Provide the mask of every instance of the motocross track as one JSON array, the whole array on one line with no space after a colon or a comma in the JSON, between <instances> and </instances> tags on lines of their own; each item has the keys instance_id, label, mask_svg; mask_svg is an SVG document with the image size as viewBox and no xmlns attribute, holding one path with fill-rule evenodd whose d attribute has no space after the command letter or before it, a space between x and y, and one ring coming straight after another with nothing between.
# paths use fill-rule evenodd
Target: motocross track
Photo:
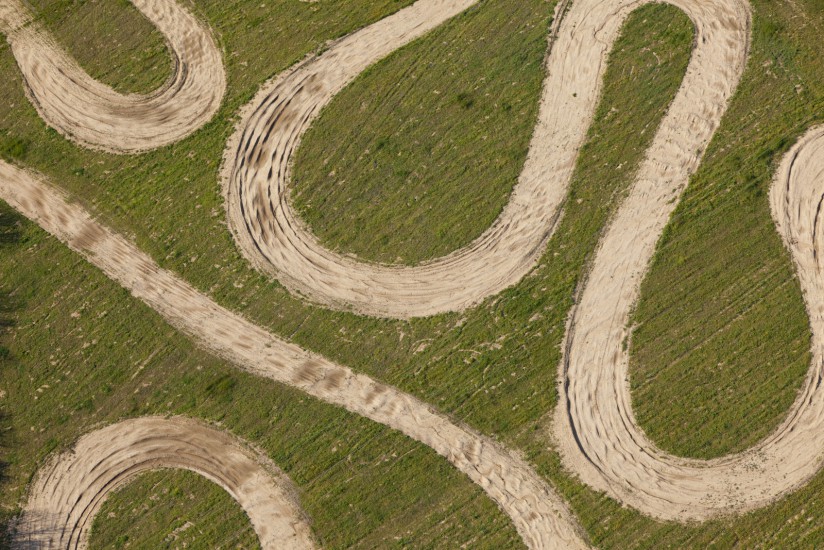
<instances>
[{"instance_id":1,"label":"motocross track","mask_svg":"<svg viewBox=\"0 0 824 550\"><path fill-rule=\"evenodd\" d=\"M423 0L408 9L334 43L323 55L310 59L265 85L245 110L241 122L224 155L223 185L230 224L241 252L258 268L271 274L292 291L327 306L377 317L403 318L427 316L466 309L518 282L535 266L559 220L575 164L596 107L607 54L627 13L647 1L575 1L565 21L556 13L550 40L550 51L537 122L523 170L505 209L493 225L471 244L444 257L413 267L372 264L326 249L299 218L289 202L292 159L302 137L327 103L365 68L474 1ZM672 1L694 19L700 36L693 61L677 101L665 124L690 128L692 119L706 119L705 128L716 127L746 57L748 10L742 1ZM672 162L676 178L686 181L712 132L703 132L676 142L666 160ZM662 134L654 147L666 147ZM560 2L561 12L569 2ZM717 84L723 93L711 88Z\"/></svg>"},{"instance_id":2,"label":"motocross track","mask_svg":"<svg viewBox=\"0 0 824 550\"><path fill-rule=\"evenodd\" d=\"M824 275L822 271L822 229L821 210L824 199L824 128L811 129L784 158L771 188L770 203L777 229L794 259L812 330L812 361L804 384L785 421L771 435L744 452L707 461L684 459L664 453L645 437L632 413L627 372L628 352L621 347L628 330L628 315L658 239L678 195L677 189L637 187L623 206L599 250L586 290L571 320L562 390L564 403L556 412L556 434L561 440L565 466L579 474L584 481L648 515L664 519L702 520L724 513L737 513L764 506L804 485L824 464Z\"/></svg>"},{"instance_id":3,"label":"motocross track","mask_svg":"<svg viewBox=\"0 0 824 550\"><path fill-rule=\"evenodd\" d=\"M585 548L582 532L561 498L525 461L487 437L454 422L418 399L287 342L220 306L175 275L161 268L146 254L129 241L99 223L81 206L69 203L64 194L43 181L40 176L0 161L0 198L84 257L160 314L171 324L198 342L200 346L233 363L244 371L276 381L395 429L428 446L447 459L487 493L511 519L526 544L533 548Z\"/></svg>"},{"instance_id":4,"label":"motocross track","mask_svg":"<svg viewBox=\"0 0 824 550\"><path fill-rule=\"evenodd\" d=\"M824 416L822 336L824 332L824 282L820 270L819 216L824 197L824 130L814 130L788 154L772 188L771 202L776 222L797 266L813 329L814 357L805 388L784 423L775 433L745 453L706 462L668 456L647 440L633 418L627 381L627 352L621 348L628 331L627 319L658 238L719 124L747 62L751 21L747 0L671 0L691 17L696 27L695 49L687 73L631 190L601 242L579 304L572 313L561 372L561 401L556 412L556 433L565 465L589 484L651 516L684 521L760 507L801 485L820 468L824 453ZM329 261L324 268L321 257L300 254L318 246L309 232L294 225L277 226L288 214L286 195L290 157L308 123L339 89L371 63L469 5L470 1L424 0L337 43L269 84L247 109L243 125L227 150L226 169L230 218L245 252L260 267L273 268L287 285L325 303L376 315L404 317L466 307L516 281L533 266L558 218L571 171L595 109L610 50L629 11L651 0L577 0L562 21L550 56L540 118L524 172L501 219L474 245L427 266L444 265L458 256L487 258L474 272L464 265L420 280L403 275L413 268L387 268L384 281L407 280L393 293L362 274L373 268L320 250ZM526 462L486 437L457 424L419 400L284 341L223 308L157 264L126 239L103 226L37 175L0 162L0 197L93 263L203 346L249 372L273 379L400 431L434 449L480 485L511 518L527 546L538 548L585 546L581 531L560 498ZM452 284L462 278L472 288L459 299L438 286ZM492 260L496 249L517 258L509 269ZM266 245L278 257L276 270L265 257L257 245ZM257 226L259 241L242 233Z\"/></svg>"},{"instance_id":5,"label":"motocross track","mask_svg":"<svg viewBox=\"0 0 824 550\"><path fill-rule=\"evenodd\" d=\"M53 39L19 0L0 0L0 32L5 34L24 79L27 95L44 121L65 136L85 146L115 153L133 153L156 148L176 142L191 134L211 119L219 107L226 89L226 78L221 54L208 28L188 11L172 0L131 0L133 5L163 34L172 57L173 73L162 87L147 95L120 94L90 77Z\"/></svg>"},{"instance_id":6,"label":"motocross track","mask_svg":"<svg viewBox=\"0 0 824 550\"><path fill-rule=\"evenodd\" d=\"M464 309L516 283L535 265L556 225L577 151L587 130L559 94L565 87L564 55L551 55L539 116L525 168L506 208L495 224L473 243L442 258L414 267L369 264L324 248L297 215L289 203L292 159L304 133L334 96L366 68L474 4L479 0L422 0L401 11L334 43L323 55L306 60L263 86L254 99L243 109L241 123L225 149L222 179L229 223L241 252L259 269L276 277L287 288L326 306L378 317L403 318L427 316ZM568 0L559 1L549 39L551 46ZM595 105L580 104L584 110Z\"/></svg>"},{"instance_id":7,"label":"motocross track","mask_svg":"<svg viewBox=\"0 0 824 550\"><path fill-rule=\"evenodd\" d=\"M173 418L145 417L121 422L85 435L75 444L72 450L54 457L39 470L18 529L27 535L25 539L17 538L15 545L22 548L86 548L93 520L108 496L144 472L161 468L182 468L198 473L225 489L247 513L264 549L300 550L315 547L309 525L299 506L290 480L263 455L250 449L232 436L193 420L179 417Z\"/></svg>"}]
</instances>

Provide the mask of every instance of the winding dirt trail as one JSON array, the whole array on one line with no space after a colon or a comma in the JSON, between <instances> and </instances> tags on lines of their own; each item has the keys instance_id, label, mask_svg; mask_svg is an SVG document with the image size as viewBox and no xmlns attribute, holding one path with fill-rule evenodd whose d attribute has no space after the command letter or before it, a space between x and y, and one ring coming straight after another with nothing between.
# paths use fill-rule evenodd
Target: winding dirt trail
<instances>
[{"instance_id":1,"label":"winding dirt trail","mask_svg":"<svg viewBox=\"0 0 824 550\"><path fill-rule=\"evenodd\" d=\"M804 389L780 429L745 453L706 462L669 456L648 441L633 417L627 379L626 324L657 242L691 175L695 172L745 68L750 38L750 14L747 0L669 0L691 17L697 30L694 53L682 85L649 150L632 189L603 238L580 301L570 319L555 428L564 464L590 485L652 517L693 521L764 506L805 483L824 463L824 341L824 280L821 273L821 208L824 203L824 128L811 131L785 158L770 195L776 224L796 262L813 329L814 357ZM609 52L629 11L653 0L576 0L563 18L550 55L539 119L524 172L502 216L475 244L418 268L369 265L324 250L290 210L287 199L290 159L303 132L333 96L367 66L469 6L475 1L422 0L397 14L337 42L325 54L301 64L264 87L249 107L226 153L224 179L230 223L245 254L259 267L276 273L287 286L325 304L378 316L407 317L465 308L519 280L533 266L557 222L573 167L597 102ZM223 308L160 266L126 239L103 226L37 175L0 161L0 197L94 264L203 346L249 372L285 384L400 431L434 449L481 486L512 520L523 540L532 548L585 547L583 534L561 499L526 462L481 434L456 423L418 399L284 341ZM0 19L13 26L15 15L2 11L9 4L0 2Z\"/></svg>"},{"instance_id":2,"label":"winding dirt trail","mask_svg":"<svg viewBox=\"0 0 824 550\"><path fill-rule=\"evenodd\" d=\"M5 34L24 79L28 97L44 121L65 136L85 146L117 153L133 153L156 148L181 140L211 120L219 107L226 89L226 79L221 54L208 28L188 11L173 0L129 0L164 36L173 61L173 74L162 87L147 95L120 94L89 76L53 39L18 0L0 0L0 32Z\"/></svg>"},{"instance_id":3,"label":"winding dirt trail","mask_svg":"<svg viewBox=\"0 0 824 550\"><path fill-rule=\"evenodd\" d=\"M775 223L796 265L812 329L812 361L804 384L785 421L768 437L744 452L707 461L684 459L665 453L648 440L637 424L632 412L627 372L628 353L620 345L627 333L628 309L637 298L638 289L656 243L678 195L678 189L636 187L602 244L587 288L572 319L563 391L567 407L559 407L555 426L564 443L564 463L589 484L653 517L680 520L704 520L723 513L738 513L767 505L804 485L824 465L824 274L822 270L822 205L824 201L824 127L810 130L784 158L771 189L770 202ZM648 215L638 216L639 207Z\"/></svg>"},{"instance_id":4,"label":"winding dirt trail","mask_svg":"<svg viewBox=\"0 0 824 550\"><path fill-rule=\"evenodd\" d=\"M219 305L170 272L162 269L146 254L125 238L99 223L81 206L69 203L63 193L46 183L40 176L0 161L0 198L74 250L164 317L168 322L198 342L200 346L233 363L244 371L276 381L397 430L426 445L444 457L483 489L511 519L524 542L532 548L585 548L583 532L561 498L522 458L503 448L490 438L457 423L416 398L283 340Z\"/></svg>"},{"instance_id":5,"label":"winding dirt trail","mask_svg":"<svg viewBox=\"0 0 824 550\"><path fill-rule=\"evenodd\" d=\"M191 470L218 484L232 496L246 512L264 549L300 550L315 547L308 522L297 501L296 492L287 476L261 453L252 450L234 437L196 421L180 417L171 418L145 417L121 422L84 435L70 451L54 457L39 470L18 528L22 536L15 541L15 547L46 549L86 548L92 523L107 497L142 473L161 468L177 468Z\"/></svg>"},{"instance_id":6,"label":"winding dirt trail","mask_svg":"<svg viewBox=\"0 0 824 550\"><path fill-rule=\"evenodd\" d=\"M320 56L311 58L268 83L244 109L242 119L225 152L222 178L229 223L241 252L259 269L275 276L286 287L328 307L351 310L370 316L397 318L419 317L466 309L518 282L536 263L559 218L578 148L583 142L598 90L575 102L570 89L590 89L598 81L598 67L582 63L572 75L569 67L574 52L569 49L571 32L560 38L555 48L552 44L568 0L559 1L549 43L557 53L550 55L537 124L526 163L508 205L496 222L473 243L444 257L413 267L370 264L326 249L299 218L289 203L292 159L304 133L334 96L369 66L471 6L478 0L420 0L411 6L338 41Z\"/></svg>"},{"instance_id":7,"label":"winding dirt trail","mask_svg":"<svg viewBox=\"0 0 824 550\"><path fill-rule=\"evenodd\" d=\"M518 282L535 266L558 222L579 151L595 111L608 54L626 14L646 0L581 0L574 2L565 20L556 12L538 118L523 171L505 209L491 227L467 247L416 267L377 265L326 249L299 218L289 203L292 158L305 131L334 96L367 67L475 1L424 0L336 43L325 54L307 61L265 85L249 106L225 153L223 180L230 226L241 251L257 268L272 274L289 289L330 307L350 310L367 315L396 318L420 317L468 308ZM693 119L708 119L715 127L728 97L711 88L717 85L727 92L733 89L746 53L747 37L740 31L750 18L744 1L713 1L681 0L671 2L691 14L700 35L690 71L666 124L689 128ZM690 173L712 131L672 146L675 150L667 158L682 175ZM663 133L653 147L668 148ZM559 3L562 12L569 4Z\"/></svg>"}]
</instances>

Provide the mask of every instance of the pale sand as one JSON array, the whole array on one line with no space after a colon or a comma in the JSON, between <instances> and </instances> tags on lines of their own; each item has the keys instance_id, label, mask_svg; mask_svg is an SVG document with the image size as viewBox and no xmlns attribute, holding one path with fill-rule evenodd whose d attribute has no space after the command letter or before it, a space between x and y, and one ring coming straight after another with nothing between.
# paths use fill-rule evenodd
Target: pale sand
<instances>
[{"instance_id":1,"label":"pale sand","mask_svg":"<svg viewBox=\"0 0 824 550\"><path fill-rule=\"evenodd\" d=\"M414 267L376 265L334 252L322 246L289 204L292 159L302 137L326 104L367 67L476 3L477 0L419 0L414 5L338 41L320 56L311 58L266 84L244 110L242 119L225 152L222 180L230 224L241 252L259 269L274 275L286 287L328 307L351 310L370 316L401 318L426 316L468 308L518 282L534 267L556 225L577 154L596 104L600 74L599 65L577 64L573 33L569 27L552 49L537 123L526 163L508 205L492 227L470 245L437 260ZM559 2L549 41L552 45L567 0ZM577 99L572 96L574 90L581 91Z\"/></svg>"},{"instance_id":2,"label":"pale sand","mask_svg":"<svg viewBox=\"0 0 824 550\"><path fill-rule=\"evenodd\" d=\"M221 54L207 26L173 0L131 0L134 5L165 37L172 56L173 74L162 87L147 95L120 94L90 77L50 36L18 0L0 0L0 31L5 34L24 79L28 97L44 121L65 136L85 146L117 153L132 153L160 147L181 140L211 120L219 107L226 89L226 79Z\"/></svg>"},{"instance_id":3,"label":"pale sand","mask_svg":"<svg viewBox=\"0 0 824 550\"><path fill-rule=\"evenodd\" d=\"M774 217L797 265L814 333L814 359L804 390L780 429L746 453L709 461L688 460L665 454L647 440L632 416L627 379L627 353L624 349L628 316L660 234L721 119L747 61L751 15L746 0L672 0L695 22L697 35L694 54L684 82L660 128L630 194L603 237L579 304L571 315L555 427L564 464L590 485L651 516L684 521L763 506L806 482L820 467L824 456L824 401L818 393L824 374L821 340L824 303L820 278L818 225L824 187L824 129L812 131L785 159L771 194ZM396 429L434 448L481 486L511 518L527 544L534 548L583 546L580 530L560 499L525 462L483 436L453 422L411 396L285 342L219 306L158 266L129 242L94 221L89 214L33 174L0 163L0 196L66 243L206 347L247 370L294 387ZM242 245L247 222L242 204L264 209L251 217L260 230L259 241L247 236L251 248L262 243L278 254L278 262L303 262L297 244L317 242L293 220L273 234L260 229L289 215L285 197L289 158L309 121L330 98L366 66L472 3L424 1L337 43L326 54L289 71L260 93L227 154L228 175L229 210ZM524 173L535 170L535 193L523 195L524 175L505 211L488 235L520 207L519 217L490 242L509 242L520 270L532 267L556 221L571 171L598 98L607 55L628 12L649 0L578 0L563 19L550 59L541 115ZM514 282L476 286L460 300L438 287L446 279L414 280L418 294L402 284L391 292L375 288L373 279L347 290L347 281L359 279L358 270L385 269L344 259L323 266L278 273L290 287L325 303L376 315L405 317L466 307ZM488 268L489 260L471 273L471 286L490 281L506 269ZM431 267L466 254L487 255L490 248L469 248L423 267ZM385 268L386 285L397 279L408 268ZM516 239L513 235L536 234L533 225L546 233L535 241ZM443 277L467 275L453 263L454 274L443 270ZM272 269L271 258L257 259L255 265ZM261 197L275 192L268 213ZM554 108L558 122L544 119ZM539 248L523 255L528 242ZM335 276L321 285L319 276ZM272 165L275 180L263 165Z\"/></svg>"},{"instance_id":4,"label":"pale sand","mask_svg":"<svg viewBox=\"0 0 824 550\"><path fill-rule=\"evenodd\" d=\"M224 155L223 186L226 195L229 223L241 251L257 268L272 274L286 287L323 305L373 316L402 318L426 316L468 308L518 282L535 266L559 220L576 161L597 105L608 54L625 15L646 0L582 0L573 2L566 19L561 16L568 3L562 1L554 22L538 119L522 173L508 204L493 225L470 245L441 258L414 267L375 265L326 249L299 218L289 203L292 160L301 138L326 104L364 69L418 35L407 30L414 26L423 33L472 3L426 0L339 41L321 56L309 60L266 84L249 106ZM672 2L689 12L707 43L699 43L688 75L666 125L708 117L715 127L727 98L712 87L731 90L738 77L727 64L739 64L748 40L736 28L748 22L748 12L742 0L704 2L684 0ZM691 165L711 133L683 143L691 148L674 152L669 158L676 166ZM652 149L675 148L661 133Z\"/></svg>"},{"instance_id":5,"label":"pale sand","mask_svg":"<svg viewBox=\"0 0 824 550\"><path fill-rule=\"evenodd\" d=\"M824 455L824 400L818 387L822 378L821 330L824 293L815 251L816 225L822 192L822 143L819 130L807 136L785 160L772 189L771 203L776 223L795 260L814 332L813 361L805 386L785 421L773 434L743 453L706 461L673 457L655 446L638 426L632 411L628 380L628 351L624 345L629 334L628 320L657 243L690 175L696 168L746 60L749 29L745 3L726 2L730 14L713 17L721 23L720 27L699 26L698 57L702 47L721 48L718 54L706 56L722 64L725 73L702 86L685 86L686 93L672 105L670 117L660 130L658 144L651 149L635 185L600 244L586 287L571 318L561 382L562 404L557 408L556 425L565 465L592 486L648 515L669 520L703 520L725 513L740 512L764 506L802 485L820 469ZM682 103L701 107L703 116L691 118L682 116ZM705 79L705 75L691 70L686 80ZM694 2L705 9L722 10L704 2ZM724 39L701 40L708 34Z\"/></svg>"},{"instance_id":6,"label":"pale sand","mask_svg":"<svg viewBox=\"0 0 824 550\"><path fill-rule=\"evenodd\" d=\"M298 503L295 490L287 476L262 454L253 450L232 436L193 420L179 417L171 418L145 417L121 422L85 435L69 451L51 458L38 472L17 530L13 548L86 548L92 523L108 496L144 472L164 468L180 468L198 473L226 490L246 512L264 549L298 550L315 547L308 522Z\"/></svg>"},{"instance_id":7,"label":"pale sand","mask_svg":"<svg viewBox=\"0 0 824 550\"><path fill-rule=\"evenodd\" d=\"M767 505L806 484L824 465L824 339L824 283L821 254L822 236L821 209L824 198L824 128L818 127L807 133L784 158L771 188L770 203L777 229L794 259L812 328L812 362L802 388L786 419L771 435L744 452L706 461L680 458L665 453L646 438L632 414L627 374L627 352L622 350L621 341L627 333L627 305L637 300L638 286L649 263L649 257L672 205L665 204L679 193L671 188L653 193L635 190L602 244L587 291L573 318L566 378L567 408L559 408L556 425L565 438L565 466L579 473L586 482L646 514L663 519L704 520L720 514L739 513ZM622 262L617 262L616 241L623 243ZM595 302L602 321L594 322ZM573 427L579 444L575 444L569 427ZM622 285L625 290L617 293L614 285ZM639 207L648 215L639 216Z\"/></svg>"},{"instance_id":8,"label":"pale sand","mask_svg":"<svg viewBox=\"0 0 824 550\"><path fill-rule=\"evenodd\" d=\"M162 269L146 254L125 238L99 223L83 207L68 202L64 194L44 181L41 176L0 161L0 198L63 242L160 314L171 324L197 341L201 346L233 363L244 371L276 381L395 429L428 446L448 460L484 490L510 518L525 543L532 548L585 548L584 535L563 501L526 461L470 428L460 425L414 397L284 341L216 303L170 272Z\"/></svg>"}]
</instances>

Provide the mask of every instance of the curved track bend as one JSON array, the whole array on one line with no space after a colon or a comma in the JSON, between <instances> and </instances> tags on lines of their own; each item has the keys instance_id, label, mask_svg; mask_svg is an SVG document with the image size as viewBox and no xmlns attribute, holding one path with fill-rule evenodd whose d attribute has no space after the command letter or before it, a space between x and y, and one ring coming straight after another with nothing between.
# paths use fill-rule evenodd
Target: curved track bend
<instances>
[{"instance_id":1,"label":"curved track bend","mask_svg":"<svg viewBox=\"0 0 824 550\"><path fill-rule=\"evenodd\" d=\"M173 0L129 0L164 35L173 60L173 73L162 87L147 95L120 94L89 76L54 40L19 0L0 0L0 32L4 33L23 76L28 97L44 121L65 136L85 146L117 153L133 153L161 147L181 140L208 122L218 110L226 89L226 78L221 54L207 26Z\"/></svg>"},{"instance_id":2,"label":"curved track bend","mask_svg":"<svg viewBox=\"0 0 824 550\"><path fill-rule=\"evenodd\" d=\"M193 471L216 483L229 493L247 513L264 549L302 550L315 547L307 520L300 508L289 478L263 455L250 449L234 437L190 419L182 418L143 417L117 423L83 436L70 451L51 458L37 475L17 531L15 546L22 548L87 548L90 529L96 515L109 495L144 472L161 468L179 468Z\"/></svg>"},{"instance_id":3,"label":"curved track bend","mask_svg":"<svg viewBox=\"0 0 824 550\"><path fill-rule=\"evenodd\" d=\"M680 189L643 182L635 188L603 240L587 286L571 320L562 388L564 406L557 409L556 432L561 440L565 465L580 475L590 485L653 517L680 520L704 520L723 513L738 513L766 505L805 484L824 465L824 305L824 281L821 252L822 236L821 204L824 199L824 128L813 129L785 156L771 188L771 207L776 226L794 260L810 320L812 332L812 361L805 382L785 421L768 437L742 453L705 461L680 458L665 453L648 440L633 416L628 381L628 353L621 345L628 333L628 318L656 244L679 195Z\"/></svg>"},{"instance_id":4,"label":"curved track bend","mask_svg":"<svg viewBox=\"0 0 824 550\"><path fill-rule=\"evenodd\" d=\"M444 257L413 267L370 264L325 248L302 222L289 203L292 158L305 132L327 103L368 66L474 2L468 1L421 0L411 7L343 39L319 57L312 58L264 86L247 108L238 130L227 146L223 178L229 222L241 251L255 266L276 276L288 288L330 307L353 310L364 315L397 318L421 317L468 308L518 282L535 266L559 219L577 156L595 112L609 52L625 16L647 0L575 0L564 18L556 13L537 123L526 162L508 204L493 225L471 244ZM746 55L749 14L745 0L680 0L670 2L686 11L695 22L699 36L690 69L665 126L695 119L707 120L705 126L714 128L723 113L730 90L734 89ZM666 160L672 163L679 179L692 170L711 133L704 132L671 146L663 141L669 136L660 133L653 148L673 150ZM560 2L562 12L569 2Z\"/></svg>"},{"instance_id":5,"label":"curved track bend","mask_svg":"<svg viewBox=\"0 0 824 550\"><path fill-rule=\"evenodd\" d=\"M162 269L146 254L125 238L99 223L81 206L69 203L64 194L45 182L40 176L0 161L0 198L84 257L183 332L193 338L204 348L232 362L244 371L273 380L397 430L428 446L444 457L483 489L512 520L522 539L532 548L584 548L583 533L561 498L525 461L482 434L456 423L416 398L283 340L219 305L170 272Z\"/></svg>"},{"instance_id":6,"label":"curved track bend","mask_svg":"<svg viewBox=\"0 0 824 550\"><path fill-rule=\"evenodd\" d=\"M824 282L821 275L821 207L824 190L824 130L813 130L787 156L773 186L771 202L777 225L797 265L813 328L814 357L804 389L781 428L748 452L710 461L689 460L665 454L648 441L633 418L627 382L627 353L623 349L629 313L663 228L718 126L747 62L751 16L747 0L670 0L690 16L696 27L695 49L685 79L656 136L631 191L602 239L586 287L570 321L556 429L565 465L592 486L651 516L684 521L760 507L803 484L819 469L824 459L824 403L820 388L824 373ZM325 54L290 70L265 88L249 108L239 131L227 151L225 181L230 219L244 252L260 267L273 270L290 287L325 303L379 316L408 317L467 307L517 281L534 264L555 224L580 144L591 121L610 49L628 12L650 0L577 0L562 21L551 55L539 122L524 172L503 215L487 233L467 248L417 269L367 265L325 251L290 212L286 199L290 157L309 123L343 86L374 61L474 2L422 1L337 43ZM524 461L476 432L455 423L413 397L283 341L220 306L156 264L130 242L106 228L34 174L0 162L0 197L77 251L201 344L250 372L276 380L398 430L436 450L481 486L511 518L526 543L533 548L584 546L581 531L559 497ZM555 122L545 118L551 111L561 117Z\"/></svg>"}]
</instances>

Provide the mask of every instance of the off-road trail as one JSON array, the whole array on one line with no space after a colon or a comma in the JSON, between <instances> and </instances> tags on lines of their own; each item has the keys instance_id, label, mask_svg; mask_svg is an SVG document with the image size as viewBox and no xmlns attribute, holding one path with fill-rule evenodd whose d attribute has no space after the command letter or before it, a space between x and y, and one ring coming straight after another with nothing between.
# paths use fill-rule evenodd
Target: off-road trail
<instances>
[{"instance_id":1,"label":"off-road trail","mask_svg":"<svg viewBox=\"0 0 824 550\"><path fill-rule=\"evenodd\" d=\"M619 209L600 244L580 301L571 316L561 374L561 401L556 412L556 434L565 465L592 486L651 516L684 521L757 508L804 484L824 461L824 342L824 283L820 269L820 212L824 197L824 130L814 130L787 155L770 194L774 217L798 269L813 329L814 357L804 391L778 431L745 453L707 462L667 456L648 441L635 421L630 403L625 342L629 314L661 233L718 126L745 67L749 48L751 17L747 0L670 0L689 15L697 29L694 52L681 87L659 129L629 195ZM293 214L287 200L291 157L303 132L333 96L367 66L475 3L469 0L421 0L414 5L333 44L324 54L308 60L266 85L247 108L224 159L224 182L230 223L245 254L259 267L275 273L287 286L325 304L376 316L407 317L465 308L518 281L534 266L560 215L571 173L597 104L609 52L628 13L651 0L575 0L555 30L537 125L523 173L501 218L475 243L442 259L414 268L369 265L325 250ZM221 306L157 264L131 242L106 227L37 174L0 161L0 198L75 250L205 348L247 371L276 381L400 431L434 449L480 486L510 517L525 543L532 548L585 547L583 533L559 496L525 461L485 436L455 422L414 397L286 342ZM106 137L106 143L119 139L115 129ZM0 12L7 25L15 18Z\"/></svg>"},{"instance_id":2,"label":"off-road trail","mask_svg":"<svg viewBox=\"0 0 824 550\"><path fill-rule=\"evenodd\" d=\"M216 303L173 274L160 268L150 257L125 238L100 224L81 206L69 203L63 194L36 175L0 161L0 197L84 257L164 317L168 322L193 338L204 348L230 361L246 372L271 379L395 429L428 446L447 459L487 493L513 521L523 540L532 548L569 548L584 547L581 531L563 501L525 461L500 446L491 439L456 423L416 398L284 341Z\"/></svg>"},{"instance_id":3,"label":"off-road trail","mask_svg":"<svg viewBox=\"0 0 824 550\"><path fill-rule=\"evenodd\" d=\"M44 121L65 136L85 146L117 153L132 153L156 148L176 142L192 133L211 119L219 107L226 89L226 78L221 54L207 26L174 0L131 0L133 5L163 34L172 57L173 73L162 87L147 95L120 94L89 76L54 40L19 0L0 0L0 32L5 34L24 79L28 97Z\"/></svg>"},{"instance_id":4,"label":"off-road trail","mask_svg":"<svg viewBox=\"0 0 824 550\"><path fill-rule=\"evenodd\" d=\"M225 152L223 180L230 224L241 252L257 267L276 276L288 288L330 307L353 310L366 315L397 318L419 317L468 308L516 283L535 266L558 222L575 163L596 107L607 55L626 14L645 0L575 1L561 28L561 13L556 13L550 41L552 45L536 125L525 165L508 203L496 222L471 244L444 257L414 267L377 265L326 249L299 218L289 203L292 158L301 138L326 104L365 68L402 45L421 32L474 2L448 2L432 0L415 3L414 10L405 10L334 44L327 52L294 68L265 86L245 110L244 118ZM747 8L742 2L703 2L684 0L671 2L687 11L696 23L700 37L690 70L679 97L679 110L668 117L669 125L693 118L706 118L716 126L727 100L709 87L719 82L726 91L733 89L738 75L726 67L727 62L740 69L746 49L746 37L740 28L747 25ZM693 159L709 137L705 132L667 160L678 166L694 166ZM678 167L682 175L692 173Z\"/></svg>"},{"instance_id":5,"label":"off-road trail","mask_svg":"<svg viewBox=\"0 0 824 550\"><path fill-rule=\"evenodd\" d=\"M198 473L225 489L246 512L264 549L302 550L315 547L308 523L297 502L296 491L287 477L266 456L251 449L230 435L193 420L179 417L171 418L145 417L121 422L85 435L75 445L72 450L54 457L38 472L19 526L26 538L15 541L18 547L47 549L86 548L93 519L109 495L142 473L160 468L182 468Z\"/></svg>"},{"instance_id":6,"label":"off-road trail","mask_svg":"<svg viewBox=\"0 0 824 550\"><path fill-rule=\"evenodd\" d=\"M785 420L774 433L744 452L708 461L684 459L667 454L650 442L639 428L632 413L627 373L628 351L621 345L628 333L628 317L655 246L680 190L642 180L622 207L600 247L587 286L571 320L562 382L563 402L556 413L556 431L561 441L565 466L579 474L584 481L648 515L664 519L703 520L722 513L741 512L766 505L805 484L824 465L824 301L824 279L821 252L822 238L821 207L824 202L824 128L812 129L784 158L770 193L772 215L796 266L812 329L812 363L800 393Z\"/></svg>"},{"instance_id":7,"label":"off-road trail","mask_svg":"<svg viewBox=\"0 0 824 550\"><path fill-rule=\"evenodd\" d=\"M275 276L284 286L317 302L333 308L350 309L365 315L398 318L418 317L467 308L519 281L534 265L555 225L566 189L554 176L557 172L564 183L572 169L576 149L586 129L570 128L566 102L556 101L565 79L561 55L552 56L548 79L545 84L540 119L532 142L531 153L508 207L492 227L470 245L443 258L414 267L368 264L325 248L299 218L289 203L292 158L304 133L334 96L369 66L474 4L479 0L419 0L414 5L338 41L319 57L312 57L264 85L254 99L243 109L242 119L225 152L222 178L229 223L241 252L258 268ZM561 19L559 11L570 2L561 0L550 35L554 34ZM571 153L556 161L547 148Z\"/></svg>"}]
</instances>

